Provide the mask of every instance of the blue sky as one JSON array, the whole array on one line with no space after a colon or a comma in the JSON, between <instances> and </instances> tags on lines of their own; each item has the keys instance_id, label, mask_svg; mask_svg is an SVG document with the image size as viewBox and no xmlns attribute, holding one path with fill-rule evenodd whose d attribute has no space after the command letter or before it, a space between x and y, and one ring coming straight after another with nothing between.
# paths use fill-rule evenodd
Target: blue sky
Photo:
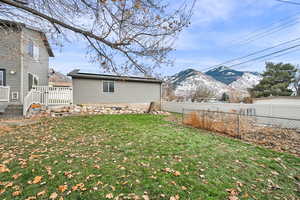
<instances>
[{"instance_id":1,"label":"blue sky","mask_svg":"<svg viewBox=\"0 0 300 200\"><path fill-rule=\"evenodd\" d=\"M275 0L198 0L196 4L191 26L182 32L176 41L174 47L176 50L169 55L174 61L174 65L170 67L164 67L155 70L162 75L171 75L187 68L193 68L202 71L210 67L228 60L248 54L258 50L272 46L285 41L291 40L300 36L300 24L296 22L298 19L300 23L300 6L289 4L281 3ZM78 40L74 40L70 42L64 42L63 47L53 47L56 58L50 59L50 66L61 72L66 73L77 67L85 72L101 72L97 64L90 63L86 51L86 44L82 41ZM287 62L295 64L300 64L299 56L300 51L294 51L281 57L264 59L258 61L232 67L235 69L262 72L266 61L283 62ZM287 28L278 32L274 33L247 43L243 42L250 36L261 33L261 31L267 31L267 27L276 29L276 27L288 22L281 19L288 19L295 21L294 25L287 24ZM275 49L265 53L269 53L279 49ZM298 43L288 44L291 46ZM288 47L284 45L282 48Z\"/></svg>"}]
</instances>

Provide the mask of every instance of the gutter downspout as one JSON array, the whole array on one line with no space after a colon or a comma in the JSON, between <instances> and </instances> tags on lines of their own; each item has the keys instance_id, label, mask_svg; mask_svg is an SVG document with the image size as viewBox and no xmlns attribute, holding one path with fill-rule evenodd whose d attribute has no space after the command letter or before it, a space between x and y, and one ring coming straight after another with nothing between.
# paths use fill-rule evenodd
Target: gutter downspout
<instances>
[{"instance_id":1,"label":"gutter downspout","mask_svg":"<svg viewBox=\"0 0 300 200\"><path fill-rule=\"evenodd\" d=\"M23 38L24 40L23 34L23 30L22 28L21 33L20 50L21 54L20 71L20 79L21 77L20 84L20 100L21 104L23 104L24 98L24 54L22 53L24 53L23 49L24 51Z\"/></svg>"}]
</instances>

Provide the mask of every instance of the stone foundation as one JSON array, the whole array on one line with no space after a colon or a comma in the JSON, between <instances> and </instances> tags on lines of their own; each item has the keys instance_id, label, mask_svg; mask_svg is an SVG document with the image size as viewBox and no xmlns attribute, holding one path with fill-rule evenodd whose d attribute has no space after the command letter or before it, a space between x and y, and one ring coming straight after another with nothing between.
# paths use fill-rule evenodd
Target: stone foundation
<instances>
[{"instance_id":1,"label":"stone foundation","mask_svg":"<svg viewBox=\"0 0 300 200\"><path fill-rule=\"evenodd\" d=\"M39 116L49 116L53 117L73 115L88 115L111 114L142 114L147 113L147 112L149 108L150 104L89 104L85 105L81 105L63 106L52 106L47 108L42 106L39 110L35 109L31 109L29 113L28 117ZM153 110L150 114L161 115L168 115L169 113L160 110L160 106L159 104L155 104L155 108Z\"/></svg>"}]
</instances>

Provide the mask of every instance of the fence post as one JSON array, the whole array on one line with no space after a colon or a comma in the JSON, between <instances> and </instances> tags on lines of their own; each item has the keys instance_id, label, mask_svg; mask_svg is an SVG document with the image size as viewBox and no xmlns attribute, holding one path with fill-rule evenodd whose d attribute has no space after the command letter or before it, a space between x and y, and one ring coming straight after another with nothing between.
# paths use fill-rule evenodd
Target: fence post
<instances>
[{"instance_id":1,"label":"fence post","mask_svg":"<svg viewBox=\"0 0 300 200\"><path fill-rule=\"evenodd\" d=\"M204 130L205 128L205 110L201 111L203 112L202 116L203 114L202 119L203 123L202 121Z\"/></svg>"},{"instance_id":2,"label":"fence post","mask_svg":"<svg viewBox=\"0 0 300 200\"><path fill-rule=\"evenodd\" d=\"M182 117L181 115L182 121L182 125L184 122L184 108L182 108Z\"/></svg>"},{"instance_id":3,"label":"fence post","mask_svg":"<svg viewBox=\"0 0 300 200\"><path fill-rule=\"evenodd\" d=\"M237 114L237 137L240 139L242 139L240 132L240 114Z\"/></svg>"}]
</instances>

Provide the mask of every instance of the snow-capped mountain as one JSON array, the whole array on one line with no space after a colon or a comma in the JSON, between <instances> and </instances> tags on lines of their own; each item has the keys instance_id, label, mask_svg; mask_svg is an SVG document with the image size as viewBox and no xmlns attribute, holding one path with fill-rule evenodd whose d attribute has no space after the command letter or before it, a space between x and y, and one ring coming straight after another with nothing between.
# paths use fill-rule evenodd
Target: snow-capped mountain
<instances>
[{"instance_id":1,"label":"snow-capped mountain","mask_svg":"<svg viewBox=\"0 0 300 200\"><path fill-rule=\"evenodd\" d=\"M229 68L224 66L219 66L221 67L215 68L206 72L205 74L208 75L221 82L228 85L235 81L236 81L246 73L254 75L259 75L258 73L254 72L250 72L240 71L232 69Z\"/></svg>"},{"instance_id":2,"label":"snow-capped mountain","mask_svg":"<svg viewBox=\"0 0 300 200\"><path fill-rule=\"evenodd\" d=\"M261 81L262 77L263 76L252 74L254 73L245 72L244 74L235 81L228 85L231 87L238 90L248 90L249 88L253 88L255 86Z\"/></svg>"},{"instance_id":3,"label":"snow-capped mountain","mask_svg":"<svg viewBox=\"0 0 300 200\"><path fill-rule=\"evenodd\" d=\"M239 94L243 96L249 96L247 89L252 87L258 84L261 79L261 75L256 75L256 73L250 72L245 72L233 70L229 68L225 67L220 67L215 70L210 70L210 74L218 74L217 76L219 80L216 80L216 79L206 73L205 74L199 71L192 69L187 69L180 72L168 78L167 82L171 84L176 96L187 96L197 89L199 87L205 88L213 92L216 97L221 97L223 93L231 94L234 93ZM223 79L223 82L219 81ZM228 83L230 84L225 84L224 82Z\"/></svg>"},{"instance_id":4,"label":"snow-capped mountain","mask_svg":"<svg viewBox=\"0 0 300 200\"><path fill-rule=\"evenodd\" d=\"M234 89L227 85L216 80L209 76L208 76L201 72L197 71L193 69L188 69L178 73L173 76L170 77L169 82L172 84L175 91L175 95L178 96L187 96L193 91L194 91L199 87L207 88L207 89L211 91L218 97L219 97L224 93L229 93L234 92L235 89Z\"/></svg>"}]
</instances>

